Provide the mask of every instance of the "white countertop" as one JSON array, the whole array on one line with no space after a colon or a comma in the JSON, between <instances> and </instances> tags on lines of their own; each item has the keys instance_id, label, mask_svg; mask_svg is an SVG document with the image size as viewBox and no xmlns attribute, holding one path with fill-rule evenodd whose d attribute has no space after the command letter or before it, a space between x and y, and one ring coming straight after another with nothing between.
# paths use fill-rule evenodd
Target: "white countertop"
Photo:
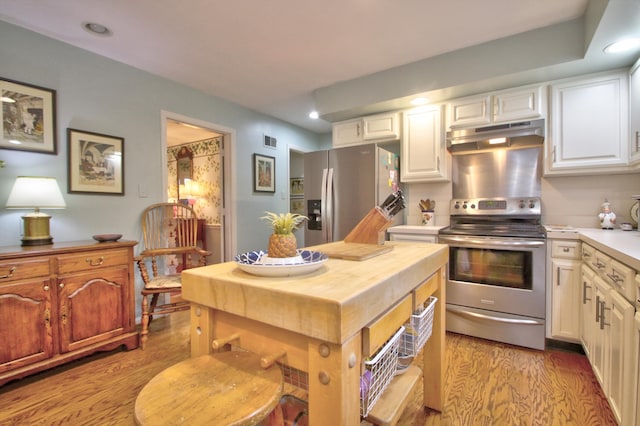
<instances>
[{"instance_id":1,"label":"white countertop","mask_svg":"<svg viewBox=\"0 0 640 426\"><path fill-rule=\"evenodd\" d=\"M394 226L387 229L387 232L391 233L404 234L412 234L433 235L437 235L440 229L447 227L445 226L436 226L414 225L397 225L399 226Z\"/></svg>"},{"instance_id":2,"label":"white countertop","mask_svg":"<svg viewBox=\"0 0 640 426\"><path fill-rule=\"evenodd\" d=\"M619 229L610 230L606 230L594 228L578 228L577 230L580 236L580 240L589 244L619 261L639 271L640 271L640 232L636 230L630 231L623 231Z\"/></svg>"}]
</instances>

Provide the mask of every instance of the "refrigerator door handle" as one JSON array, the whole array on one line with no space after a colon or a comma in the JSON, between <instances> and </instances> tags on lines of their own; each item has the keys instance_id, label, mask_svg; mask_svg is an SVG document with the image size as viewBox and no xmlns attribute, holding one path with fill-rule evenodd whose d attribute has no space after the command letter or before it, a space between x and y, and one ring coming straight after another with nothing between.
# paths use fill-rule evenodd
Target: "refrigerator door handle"
<instances>
[{"instance_id":1,"label":"refrigerator door handle","mask_svg":"<svg viewBox=\"0 0 640 426\"><path fill-rule=\"evenodd\" d=\"M326 232L326 242L333 242L333 228L334 226L333 221L334 215L333 208L334 208L333 204L334 199L333 194L333 177L334 169L329 167L327 176L326 195L326 210L325 221L327 231Z\"/></svg>"},{"instance_id":2,"label":"refrigerator door handle","mask_svg":"<svg viewBox=\"0 0 640 426\"><path fill-rule=\"evenodd\" d=\"M327 228L328 224L326 220L327 212L327 183L328 169L324 168L323 170L321 188L321 209L320 216L322 240L327 243Z\"/></svg>"}]
</instances>

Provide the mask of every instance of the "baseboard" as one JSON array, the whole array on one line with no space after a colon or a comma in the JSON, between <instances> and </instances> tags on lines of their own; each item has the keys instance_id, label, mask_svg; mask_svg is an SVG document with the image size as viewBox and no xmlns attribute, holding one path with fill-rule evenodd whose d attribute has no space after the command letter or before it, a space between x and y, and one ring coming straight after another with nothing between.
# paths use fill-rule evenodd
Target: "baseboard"
<instances>
[{"instance_id":1,"label":"baseboard","mask_svg":"<svg viewBox=\"0 0 640 426\"><path fill-rule=\"evenodd\" d=\"M584 355L585 355L584 351L581 344L569 342L562 341L553 339L548 339L547 337L546 342L546 350L561 350L565 351L578 353Z\"/></svg>"}]
</instances>

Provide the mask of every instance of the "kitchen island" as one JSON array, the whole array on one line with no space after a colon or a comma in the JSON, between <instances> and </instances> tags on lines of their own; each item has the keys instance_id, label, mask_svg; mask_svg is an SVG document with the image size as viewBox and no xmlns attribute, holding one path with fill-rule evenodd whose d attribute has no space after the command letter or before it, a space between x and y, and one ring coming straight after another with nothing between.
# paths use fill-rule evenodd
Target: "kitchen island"
<instances>
[{"instance_id":1,"label":"kitchen island","mask_svg":"<svg viewBox=\"0 0 640 426\"><path fill-rule=\"evenodd\" d=\"M411 313L404 310L404 305L415 310L415 303L430 295L438 298L434 314L432 335L424 347L424 406L440 411L443 405L445 330L444 320L446 269L448 250L445 245L398 242L385 242L393 248L388 252L362 261L330 259L317 270L305 275L286 277L262 277L249 274L239 269L234 261L183 271L183 298L192 302L191 313L191 357L213 352L212 342L223 343L232 338L230 343L268 358L272 357L285 366L285 375L297 373L307 378L299 385L308 390L310 425L356 425L360 423L360 379L363 359L368 357L392 335ZM346 243L336 242L307 248L316 252Z\"/></svg>"}]
</instances>

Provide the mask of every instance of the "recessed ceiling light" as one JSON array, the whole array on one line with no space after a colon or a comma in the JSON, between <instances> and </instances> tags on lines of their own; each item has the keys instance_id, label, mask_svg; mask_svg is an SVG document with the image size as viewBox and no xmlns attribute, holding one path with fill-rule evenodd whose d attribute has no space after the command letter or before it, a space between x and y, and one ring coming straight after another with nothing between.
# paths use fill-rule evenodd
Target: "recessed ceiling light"
<instances>
[{"instance_id":1,"label":"recessed ceiling light","mask_svg":"<svg viewBox=\"0 0 640 426\"><path fill-rule=\"evenodd\" d=\"M309 113L309 118L314 119L318 119L319 117L319 113L317 111L313 111Z\"/></svg>"},{"instance_id":2,"label":"recessed ceiling light","mask_svg":"<svg viewBox=\"0 0 640 426\"><path fill-rule=\"evenodd\" d=\"M430 101L426 98L422 97L418 97L411 100L410 103L413 105L423 105L428 103Z\"/></svg>"},{"instance_id":3,"label":"recessed ceiling light","mask_svg":"<svg viewBox=\"0 0 640 426\"><path fill-rule=\"evenodd\" d=\"M640 38L627 38L629 39L624 39L613 43L605 47L604 50L605 53L619 53L629 51L640 47Z\"/></svg>"},{"instance_id":4,"label":"recessed ceiling light","mask_svg":"<svg viewBox=\"0 0 640 426\"><path fill-rule=\"evenodd\" d=\"M83 24L83 28L87 31L93 34L103 36L108 36L112 35L111 31L105 26L98 23L88 22Z\"/></svg>"}]
</instances>

